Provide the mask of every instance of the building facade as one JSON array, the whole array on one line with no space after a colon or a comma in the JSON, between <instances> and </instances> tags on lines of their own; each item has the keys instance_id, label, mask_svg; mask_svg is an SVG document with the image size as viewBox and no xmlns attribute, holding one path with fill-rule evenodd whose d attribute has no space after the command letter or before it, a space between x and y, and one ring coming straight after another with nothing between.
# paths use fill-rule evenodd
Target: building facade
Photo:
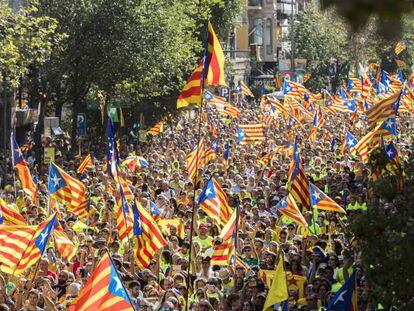
<instances>
[{"instance_id":1,"label":"building facade","mask_svg":"<svg viewBox=\"0 0 414 311\"><path fill-rule=\"evenodd\" d=\"M290 17L296 15L298 11L305 10L307 4L311 0L243 0L243 11L237 22L233 33L230 42L229 58L231 59L233 67L233 82L236 83L240 80L245 81L251 85L258 86L265 84L272 84L274 76L279 70L279 63L284 67L290 58L291 45L290 38Z\"/></svg>"}]
</instances>

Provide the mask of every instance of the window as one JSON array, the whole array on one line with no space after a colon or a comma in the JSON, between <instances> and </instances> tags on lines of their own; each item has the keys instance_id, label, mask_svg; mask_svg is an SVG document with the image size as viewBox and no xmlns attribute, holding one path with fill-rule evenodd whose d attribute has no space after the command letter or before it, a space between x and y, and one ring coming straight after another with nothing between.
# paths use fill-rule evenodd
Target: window
<instances>
[{"instance_id":1,"label":"window","mask_svg":"<svg viewBox=\"0 0 414 311\"><path fill-rule=\"evenodd\" d=\"M257 43L259 45L263 45L263 24L262 19L255 19L254 22L255 30L254 34L255 32L254 38L255 36L255 42L253 43Z\"/></svg>"},{"instance_id":2,"label":"window","mask_svg":"<svg viewBox=\"0 0 414 311\"><path fill-rule=\"evenodd\" d=\"M269 18L267 18L266 21L265 39L266 45L266 53L267 55L271 55L273 51L272 48L273 44L272 29L272 20Z\"/></svg>"},{"instance_id":3,"label":"window","mask_svg":"<svg viewBox=\"0 0 414 311\"><path fill-rule=\"evenodd\" d=\"M254 18L252 27L249 32L250 36L249 37L249 43L252 44L263 45L263 23L262 19L255 19Z\"/></svg>"}]
</instances>

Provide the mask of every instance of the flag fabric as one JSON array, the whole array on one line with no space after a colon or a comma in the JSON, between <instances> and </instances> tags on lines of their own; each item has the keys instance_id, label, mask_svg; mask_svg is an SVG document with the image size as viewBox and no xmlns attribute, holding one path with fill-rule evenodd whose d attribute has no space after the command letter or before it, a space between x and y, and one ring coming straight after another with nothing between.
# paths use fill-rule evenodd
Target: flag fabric
<instances>
[{"instance_id":1,"label":"flag fabric","mask_svg":"<svg viewBox=\"0 0 414 311\"><path fill-rule=\"evenodd\" d=\"M291 194L297 202L302 204L305 209L310 209L309 191L309 182L304 170L304 167L300 155L299 148L295 139L290 167L288 175L288 180L287 184Z\"/></svg>"},{"instance_id":2,"label":"flag fabric","mask_svg":"<svg viewBox=\"0 0 414 311\"><path fill-rule=\"evenodd\" d=\"M270 110L273 112L278 111L283 114L286 114L287 112L285 107L284 106L279 100L271 98L268 96L266 96L266 101L264 106L270 106Z\"/></svg>"},{"instance_id":3,"label":"flag fabric","mask_svg":"<svg viewBox=\"0 0 414 311\"><path fill-rule=\"evenodd\" d=\"M214 160L217 156L218 146L218 141L219 140L215 139L212 144L212 146L205 151L203 155L202 163L206 165L207 164Z\"/></svg>"},{"instance_id":4,"label":"flag fabric","mask_svg":"<svg viewBox=\"0 0 414 311\"><path fill-rule=\"evenodd\" d=\"M61 203L68 207L68 211L72 212L81 218L81 220L86 220L88 216L86 195L85 197L86 190L85 185L65 172L55 164L51 163L50 165L48 183L48 190L51 197L57 199Z\"/></svg>"},{"instance_id":5,"label":"flag fabric","mask_svg":"<svg viewBox=\"0 0 414 311\"><path fill-rule=\"evenodd\" d=\"M254 98L254 95L247 85L242 81L239 81L237 86L234 91L236 93L240 93L244 95L250 96L250 97Z\"/></svg>"},{"instance_id":6,"label":"flag fabric","mask_svg":"<svg viewBox=\"0 0 414 311\"><path fill-rule=\"evenodd\" d=\"M54 244L55 248L67 262L71 262L72 258L76 255L77 249L71 240L69 239L60 225L55 226L52 235L53 236Z\"/></svg>"},{"instance_id":7,"label":"flag fabric","mask_svg":"<svg viewBox=\"0 0 414 311\"><path fill-rule=\"evenodd\" d=\"M323 192L321 190L311 183L309 183L310 189L310 194L311 206L316 209L329 211L342 213L346 213L342 208L342 207L329 197Z\"/></svg>"},{"instance_id":8,"label":"flag fabric","mask_svg":"<svg viewBox=\"0 0 414 311\"><path fill-rule=\"evenodd\" d=\"M186 157L186 168L185 168L188 173L190 179L193 180L196 176L199 168L200 168L204 165L203 160L203 156L205 151L204 148L205 148L204 143L204 138L201 138L197 145L193 148L193 149Z\"/></svg>"},{"instance_id":9,"label":"flag fabric","mask_svg":"<svg viewBox=\"0 0 414 311\"><path fill-rule=\"evenodd\" d=\"M358 67L358 77L360 78L362 87L361 94L362 98L367 98L370 94L372 83L369 78L367 73L362 65L359 62Z\"/></svg>"},{"instance_id":10,"label":"flag fabric","mask_svg":"<svg viewBox=\"0 0 414 311\"><path fill-rule=\"evenodd\" d=\"M18 175L21 185L22 189L32 198L33 198L36 191L36 187L31 176L30 171L17 142L12 132L11 137L11 145L12 151L11 149L13 167L17 170Z\"/></svg>"},{"instance_id":11,"label":"flag fabric","mask_svg":"<svg viewBox=\"0 0 414 311\"><path fill-rule=\"evenodd\" d=\"M173 219L161 219L157 220L157 223L162 231L166 233L169 237L171 234L171 227L175 227L177 229L176 234L176 235L182 239L186 238L185 237L185 233L183 220L179 218L175 218Z\"/></svg>"},{"instance_id":12,"label":"flag fabric","mask_svg":"<svg viewBox=\"0 0 414 311\"><path fill-rule=\"evenodd\" d=\"M211 257L211 265L218 265L225 266L229 265L231 259L235 254L235 249L236 227L237 229L236 222L238 218L237 215L237 208L235 208L226 224L224 226L220 233L219 237L222 242L214 247L212 256Z\"/></svg>"},{"instance_id":13,"label":"flag fabric","mask_svg":"<svg viewBox=\"0 0 414 311\"><path fill-rule=\"evenodd\" d=\"M110 311L114 310L119 311L134 311L132 304L127 291L108 253L105 253L95 268L95 269L81 290L78 296L70 305L68 309L70 311L81 311L92 310L103 311L105 310Z\"/></svg>"},{"instance_id":14,"label":"flag fabric","mask_svg":"<svg viewBox=\"0 0 414 311\"><path fill-rule=\"evenodd\" d=\"M272 310L274 305L284 301L288 299L288 292L286 278L286 273L283 266L283 257L280 256L273 279L272 284L270 288L264 305L263 310L266 311Z\"/></svg>"},{"instance_id":15,"label":"flag fabric","mask_svg":"<svg viewBox=\"0 0 414 311\"><path fill-rule=\"evenodd\" d=\"M177 109L188 107L191 103L192 104L200 105L201 101L201 91L202 93L201 79L203 67L203 58L193 73L188 79L186 84L183 89L179 95L177 102Z\"/></svg>"},{"instance_id":16,"label":"flag fabric","mask_svg":"<svg viewBox=\"0 0 414 311\"><path fill-rule=\"evenodd\" d=\"M346 150L351 150L358 144L358 140L349 132L347 131L344 137L344 139L341 148L341 154L344 155Z\"/></svg>"},{"instance_id":17,"label":"flag fabric","mask_svg":"<svg viewBox=\"0 0 414 311\"><path fill-rule=\"evenodd\" d=\"M313 142L316 141L316 137L318 126L319 121L318 120L318 111L315 111L315 113L313 123L308 137L309 141Z\"/></svg>"},{"instance_id":18,"label":"flag fabric","mask_svg":"<svg viewBox=\"0 0 414 311\"><path fill-rule=\"evenodd\" d=\"M406 49L406 46L404 42L403 41L399 41L396 45L394 51L396 55L398 55Z\"/></svg>"},{"instance_id":19,"label":"flag fabric","mask_svg":"<svg viewBox=\"0 0 414 311\"><path fill-rule=\"evenodd\" d=\"M218 245L214 246L213 253L211 256L211 259L210 264L213 265L224 266L228 266L230 263L232 256L234 256L235 247L234 245L234 241L232 237L231 237L227 240L223 241Z\"/></svg>"},{"instance_id":20,"label":"flag fabric","mask_svg":"<svg viewBox=\"0 0 414 311\"><path fill-rule=\"evenodd\" d=\"M353 272L348 279L335 294L331 299L328 305L327 310L332 311L358 311L357 294L357 290L356 283L355 272Z\"/></svg>"},{"instance_id":21,"label":"flag fabric","mask_svg":"<svg viewBox=\"0 0 414 311\"><path fill-rule=\"evenodd\" d=\"M25 218L21 215L19 211L12 208L12 207L8 206L6 202L0 197L0 224L3 225L27 225Z\"/></svg>"},{"instance_id":22,"label":"flag fabric","mask_svg":"<svg viewBox=\"0 0 414 311\"><path fill-rule=\"evenodd\" d=\"M118 179L118 169L119 157L117 145L115 139L115 133L114 126L113 122L111 118L108 118L108 151L107 160L109 164L110 170L110 172L113 178L117 181Z\"/></svg>"},{"instance_id":23,"label":"flag fabric","mask_svg":"<svg viewBox=\"0 0 414 311\"><path fill-rule=\"evenodd\" d=\"M406 62L402 60L396 59L395 60L395 61L397 65L399 68L403 68L403 69L408 67Z\"/></svg>"},{"instance_id":24,"label":"flag fabric","mask_svg":"<svg viewBox=\"0 0 414 311\"><path fill-rule=\"evenodd\" d=\"M140 156L128 156L122 163L122 165L127 167L130 171L135 172L136 168L147 167L149 166L149 164L147 160L144 157Z\"/></svg>"},{"instance_id":25,"label":"flag fabric","mask_svg":"<svg viewBox=\"0 0 414 311\"><path fill-rule=\"evenodd\" d=\"M308 102L313 102L318 99L320 98L320 94L318 95L314 94L307 89L306 87L299 83L291 81L285 80L283 86L283 95L288 96L296 98L296 99Z\"/></svg>"},{"instance_id":26,"label":"flag fabric","mask_svg":"<svg viewBox=\"0 0 414 311\"><path fill-rule=\"evenodd\" d=\"M36 231L36 226L32 226L0 225L0 253L2 265L0 265L0 269L1 271L12 275L14 271L26 249L27 249Z\"/></svg>"},{"instance_id":27,"label":"flag fabric","mask_svg":"<svg viewBox=\"0 0 414 311\"><path fill-rule=\"evenodd\" d=\"M374 147L379 146L382 139L388 140L392 139L397 136L397 126L395 118L390 118L384 121L373 130L368 132L365 136L361 138L351 153L358 155L366 164L369 160L369 156L370 152L374 150Z\"/></svg>"},{"instance_id":28,"label":"flag fabric","mask_svg":"<svg viewBox=\"0 0 414 311\"><path fill-rule=\"evenodd\" d=\"M226 103L222 103L210 101L209 104L216 108L217 112L218 112L223 115L227 115L232 117L233 118L239 118L240 110L232 105Z\"/></svg>"},{"instance_id":29,"label":"flag fabric","mask_svg":"<svg viewBox=\"0 0 414 311\"><path fill-rule=\"evenodd\" d=\"M54 229L55 225L56 217L56 213L47 220L42 223L37 227L36 231L24 252L21 257L14 271L14 273L18 275L22 275L42 257L46 250L46 245L48 244L49 238Z\"/></svg>"},{"instance_id":30,"label":"flag fabric","mask_svg":"<svg viewBox=\"0 0 414 311\"><path fill-rule=\"evenodd\" d=\"M297 206L295 201L292 195L290 194L289 194L281 200L276 206L277 210L283 215L293 220L300 225L301 225L305 228L308 228L308 224Z\"/></svg>"},{"instance_id":31,"label":"flag fabric","mask_svg":"<svg viewBox=\"0 0 414 311\"><path fill-rule=\"evenodd\" d=\"M368 122L371 127L375 127L375 124L379 122L383 121L391 117L395 117L395 106L397 103L400 97L400 93L398 92L399 93L395 93L379 102L366 112Z\"/></svg>"},{"instance_id":32,"label":"flag fabric","mask_svg":"<svg viewBox=\"0 0 414 311\"><path fill-rule=\"evenodd\" d=\"M139 269L143 269L146 268L157 251L167 245L167 243L158 225L149 213L135 200L133 200L132 208L134 217L133 224L133 232L137 239L137 243L135 243L135 250L134 252Z\"/></svg>"},{"instance_id":33,"label":"flag fabric","mask_svg":"<svg viewBox=\"0 0 414 311\"><path fill-rule=\"evenodd\" d=\"M165 122L161 121L157 123L146 132L148 134L153 135L157 135L163 132L163 127L164 123Z\"/></svg>"},{"instance_id":34,"label":"flag fabric","mask_svg":"<svg viewBox=\"0 0 414 311\"><path fill-rule=\"evenodd\" d=\"M361 79L354 76L350 76L348 79L348 85L347 83L348 89L348 91L353 92L362 92L362 84Z\"/></svg>"},{"instance_id":35,"label":"flag fabric","mask_svg":"<svg viewBox=\"0 0 414 311\"><path fill-rule=\"evenodd\" d=\"M77 170L78 175L79 174L83 174L86 169L92 169L94 167L92 157L90 154L88 154L79 166Z\"/></svg>"},{"instance_id":36,"label":"flag fabric","mask_svg":"<svg viewBox=\"0 0 414 311\"><path fill-rule=\"evenodd\" d=\"M130 213L130 209L128 205L127 200L124 193L124 190L121 183L119 183L119 197L117 201L117 206L116 217L117 227L119 238L122 243L126 243L133 236L132 231L132 227L133 223L132 214Z\"/></svg>"},{"instance_id":37,"label":"flag fabric","mask_svg":"<svg viewBox=\"0 0 414 311\"><path fill-rule=\"evenodd\" d=\"M207 47L207 52L205 64L205 67L207 71L207 75L205 81L205 85L211 85L215 86L220 85L226 85L226 77L225 73L224 68L225 59L223 51L219 41L214 31L212 24L208 22Z\"/></svg>"},{"instance_id":38,"label":"flag fabric","mask_svg":"<svg viewBox=\"0 0 414 311\"><path fill-rule=\"evenodd\" d=\"M227 196L216 180L212 177L205 186L201 193L199 198L199 202L200 206L207 215L213 219L219 224L223 225L227 223L231 215L231 209L229 205Z\"/></svg>"},{"instance_id":39,"label":"flag fabric","mask_svg":"<svg viewBox=\"0 0 414 311\"><path fill-rule=\"evenodd\" d=\"M260 143L264 141L265 139L263 127L263 123L258 123L256 124L252 124L240 125L240 123L237 127L238 143L242 145L252 143Z\"/></svg>"},{"instance_id":40,"label":"flag fabric","mask_svg":"<svg viewBox=\"0 0 414 311\"><path fill-rule=\"evenodd\" d=\"M208 23L206 48L204 52L204 56L200 61L197 67L193 73L189 78L178 98L177 103L177 108L184 108L192 104L201 105L202 91L204 87L204 84L211 85L226 85L225 80L224 64L225 60L223 51L212 26L211 23Z\"/></svg>"}]
</instances>

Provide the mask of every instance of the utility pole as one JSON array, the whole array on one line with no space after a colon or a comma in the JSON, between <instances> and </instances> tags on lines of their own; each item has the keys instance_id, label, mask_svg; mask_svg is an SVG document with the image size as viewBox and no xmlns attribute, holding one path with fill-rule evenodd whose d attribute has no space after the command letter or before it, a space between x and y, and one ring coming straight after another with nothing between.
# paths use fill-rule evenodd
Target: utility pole
<instances>
[{"instance_id":1,"label":"utility pole","mask_svg":"<svg viewBox=\"0 0 414 311\"><path fill-rule=\"evenodd\" d=\"M291 50L291 54L290 52L291 58L291 80L293 80L295 75L295 47L294 28L294 2L297 0L291 0L291 15L290 28Z\"/></svg>"}]
</instances>

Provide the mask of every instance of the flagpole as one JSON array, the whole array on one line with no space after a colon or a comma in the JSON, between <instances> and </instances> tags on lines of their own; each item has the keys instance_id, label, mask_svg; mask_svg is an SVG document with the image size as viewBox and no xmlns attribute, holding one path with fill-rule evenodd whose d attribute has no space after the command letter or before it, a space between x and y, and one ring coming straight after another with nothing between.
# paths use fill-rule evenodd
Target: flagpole
<instances>
[{"instance_id":1,"label":"flagpole","mask_svg":"<svg viewBox=\"0 0 414 311\"><path fill-rule=\"evenodd\" d=\"M186 282L187 284L187 288L186 303L185 310L188 311L189 306L188 305L189 301L190 289L190 283L191 279L190 275L191 271L192 261L193 251L192 253L193 243L193 238L195 221L196 203L196 185L198 177L199 151L198 149L199 144L196 151L196 174L193 186L193 199L192 214L190 232L189 264L187 270L187 278ZM200 116L202 112L204 85L204 80L208 73L208 66L206 71L206 65L208 50L208 19L206 22L206 31L207 35L204 44L203 68L202 71L201 82L200 99L198 113L198 126L197 139L198 145L201 137L201 120Z\"/></svg>"},{"instance_id":2,"label":"flagpole","mask_svg":"<svg viewBox=\"0 0 414 311\"><path fill-rule=\"evenodd\" d=\"M235 201L236 205L236 217L235 222L236 220L235 227L235 242L234 240L235 248L235 253L234 264L236 264L237 255L238 241L238 227L239 219L240 205L240 201L238 197Z\"/></svg>"},{"instance_id":3,"label":"flagpole","mask_svg":"<svg viewBox=\"0 0 414 311\"><path fill-rule=\"evenodd\" d=\"M132 302L128 292L123 283L121 277L120 277L115 265L110 254L108 249L106 247L106 251L110 260L111 264L114 268L115 271L118 278L121 282L121 284L131 305L131 306L133 309L135 311L137 310Z\"/></svg>"},{"instance_id":4,"label":"flagpole","mask_svg":"<svg viewBox=\"0 0 414 311\"><path fill-rule=\"evenodd\" d=\"M32 283L34 283L37 274L39 269L41 260L44 254L41 253L40 255L41 255L37 262L34 274L32 279ZM44 247L43 251L45 250L48 243L51 235L54 228L54 225L51 230L47 235L46 239L44 243ZM49 222L53 220L54 223L56 220L56 213L55 215ZM49 226L49 223L47 223L47 225L45 227ZM38 228L35 233L35 235L37 231L40 228ZM34 239L34 236L31 238ZM17 265L16 268L18 267ZM39 227L39 225L37 226ZM42 229L43 231L43 228Z\"/></svg>"},{"instance_id":5,"label":"flagpole","mask_svg":"<svg viewBox=\"0 0 414 311\"><path fill-rule=\"evenodd\" d=\"M16 183L16 179L15 177L16 173L16 169L14 166L14 161L15 163L14 156L14 136L12 131L10 134L10 140L11 146L10 144L11 150L12 164L11 162L13 173L13 185L15 198L17 199ZM20 151L20 146L19 149ZM5 148L6 150L6 147ZM6 180L5 181L6 183Z\"/></svg>"}]
</instances>

